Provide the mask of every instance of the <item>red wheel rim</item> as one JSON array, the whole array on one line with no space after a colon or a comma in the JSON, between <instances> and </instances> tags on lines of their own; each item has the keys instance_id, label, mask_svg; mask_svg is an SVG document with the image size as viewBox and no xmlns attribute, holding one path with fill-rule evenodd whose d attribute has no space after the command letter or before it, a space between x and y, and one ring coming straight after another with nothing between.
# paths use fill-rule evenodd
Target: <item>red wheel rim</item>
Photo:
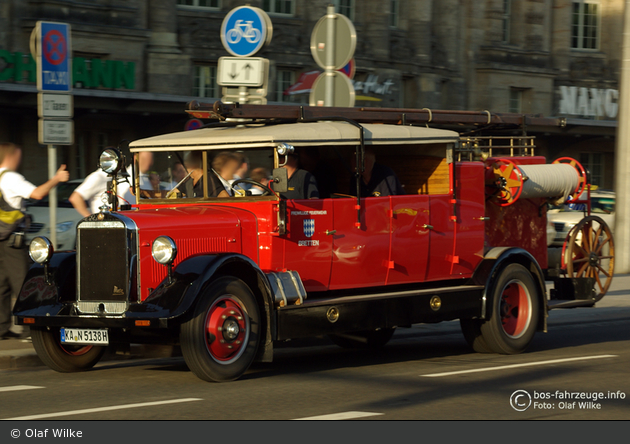
<instances>
[{"instance_id":1,"label":"red wheel rim","mask_svg":"<svg viewBox=\"0 0 630 444\"><path fill-rule=\"evenodd\" d=\"M212 358L219 363L228 364L239 358L245 350L249 336L249 318L240 301L235 296L225 296L214 301L207 314L205 324L205 338L207 349Z\"/></svg>"},{"instance_id":2,"label":"red wheel rim","mask_svg":"<svg viewBox=\"0 0 630 444\"><path fill-rule=\"evenodd\" d=\"M75 346L64 344L59 343L62 350L67 354L73 356L80 356L84 355L90 351L94 347L91 345L82 345L84 346L79 345Z\"/></svg>"},{"instance_id":3,"label":"red wheel rim","mask_svg":"<svg viewBox=\"0 0 630 444\"><path fill-rule=\"evenodd\" d=\"M513 338L518 338L523 335L530 323L531 319L531 304L529 292L518 280L512 280L504 288L501 295L501 302L500 307L502 327L507 335Z\"/></svg>"},{"instance_id":4,"label":"red wheel rim","mask_svg":"<svg viewBox=\"0 0 630 444\"><path fill-rule=\"evenodd\" d=\"M552 164L568 164L573 167L576 171L578 175L578 183L573 193L573 199L567 200L567 203L570 203L571 201L578 200L580 196L584 190L586 186L587 179L587 175L585 170L583 166L576 160L572 158L568 157L563 157L555 160Z\"/></svg>"},{"instance_id":5,"label":"red wheel rim","mask_svg":"<svg viewBox=\"0 0 630 444\"><path fill-rule=\"evenodd\" d=\"M486 166L486 175L485 179L486 185L486 192L493 197L492 202L502 207L511 205L519 199L523 189L523 177L519 168L515 163L508 159L496 159L491 165Z\"/></svg>"}]
</instances>

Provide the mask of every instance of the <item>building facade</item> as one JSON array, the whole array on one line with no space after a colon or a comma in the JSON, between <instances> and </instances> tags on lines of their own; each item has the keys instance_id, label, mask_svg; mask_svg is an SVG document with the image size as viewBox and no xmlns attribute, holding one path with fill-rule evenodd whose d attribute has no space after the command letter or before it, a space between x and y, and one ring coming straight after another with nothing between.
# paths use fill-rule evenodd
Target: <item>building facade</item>
<instances>
[{"instance_id":1,"label":"building facade","mask_svg":"<svg viewBox=\"0 0 630 444\"><path fill-rule=\"evenodd\" d=\"M24 146L23 173L36 184L46 177L46 147L37 143L36 71L29 49L30 34L38 20L65 22L72 26L75 144L58 148L58 159L68 165L73 178L82 178L94 169L101 150L124 139L129 140L183 129L188 117L183 112L185 103L194 99L210 102L221 98L222 90L216 83L218 58L229 55L220 42L220 26L227 12L246 3L267 10L273 24L273 39L257 56L270 59L268 103L308 103L309 73L320 71L310 52L310 35L317 21L325 14L328 2L353 21L357 34L354 85L358 106L395 107L529 113L567 117L567 127L537 131L538 152L552 159L567 155L584 162L591 172L593 182L605 188L613 187L613 167L624 0L203 0L94 0L86 3L69 0L1 0L0 9L0 138ZM302 79L301 88L291 88Z\"/></svg>"}]
</instances>

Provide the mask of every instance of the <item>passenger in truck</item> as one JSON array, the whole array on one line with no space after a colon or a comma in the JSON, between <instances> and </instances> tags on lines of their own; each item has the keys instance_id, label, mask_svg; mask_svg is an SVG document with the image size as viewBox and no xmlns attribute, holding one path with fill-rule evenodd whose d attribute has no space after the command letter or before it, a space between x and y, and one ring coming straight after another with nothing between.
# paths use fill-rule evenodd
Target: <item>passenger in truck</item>
<instances>
[{"instance_id":1,"label":"passenger in truck","mask_svg":"<svg viewBox=\"0 0 630 444\"><path fill-rule=\"evenodd\" d=\"M179 186L178 190L182 193L184 197L203 197L204 191L203 180L203 172L202 151L191 151L185 155L184 161L186 168L190 174L189 179ZM208 190L209 197L229 197L229 196L219 178L210 170L207 174L210 180Z\"/></svg>"},{"instance_id":2,"label":"passenger in truck","mask_svg":"<svg viewBox=\"0 0 630 444\"><path fill-rule=\"evenodd\" d=\"M360 183L362 197L374 197L396 195L404 195L405 193L400 181L392 169L384 165L375 162L376 157L374 152L371 148L367 148L364 155L365 169L362 175ZM351 194L357 196L356 180L353 178L350 185ZM356 162L353 156L353 170Z\"/></svg>"},{"instance_id":3,"label":"passenger in truck","mask_svg":"<svg viewBox=\"0 0 630 444\"><path fill-rule=\"evenodd\" d=\"M212 168L218 177L222 183L227 193L231 196L234 194L231 184L234 180L236 172L241 165L241 160L233 153L225 151L216 155L212 162Z\"/></svg>"},{"instance_id":4,"label":"passenger in truck","mask_svg":"<svg viewBox=\"0 0 630 444\"><path fill-rule=\"evenodd\" d=\"M287 169L288 177L288 191L280 194L280 197L284 199L316 199L320 197L317 182L315 178L312 174L305 170L298 168L298 162L299 156L295 153L286 155L286 162L283 168Z\"/></svg>"}]
</instances>

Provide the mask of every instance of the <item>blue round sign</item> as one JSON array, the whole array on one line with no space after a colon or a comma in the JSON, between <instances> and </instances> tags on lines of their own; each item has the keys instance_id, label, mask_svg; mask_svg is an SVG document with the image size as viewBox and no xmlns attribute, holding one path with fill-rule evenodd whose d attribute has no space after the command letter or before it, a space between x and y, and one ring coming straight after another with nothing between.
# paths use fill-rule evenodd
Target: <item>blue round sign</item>
<instances>
[{"instance_id":1,"label":"blue round sign","mask_svg":"<svg viewBox=\"0 0 630 444\"><path fill-rule=\"evenodd\" d=\"M229 53L238 57L245 57L253 55L261 49L267 43L271 35L271 22L268 16L265 12L258 8L247 6L243 6L234 9L227 14L222 24L221 31L221 39L224 46Z\"/></svg>"}]
</instances>

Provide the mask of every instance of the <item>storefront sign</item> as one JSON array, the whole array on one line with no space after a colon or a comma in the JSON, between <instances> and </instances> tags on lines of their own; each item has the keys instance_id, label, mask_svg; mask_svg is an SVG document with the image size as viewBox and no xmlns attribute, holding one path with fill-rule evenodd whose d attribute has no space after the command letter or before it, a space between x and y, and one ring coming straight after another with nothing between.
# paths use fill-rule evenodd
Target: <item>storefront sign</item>
<instances>
[{"instance_id":1,"label":"storefront sign","mask_svg":"<svg viewBox=\"0 0 630 444\"><path fill-rule=\"evenodd\" d=\"M135 89L135 63L111 60L89 59L74 56L72 66L72 83L75 87L90 88L127 89L131 90ZM0 82L12 81L19 82L24 80L35 84L37 71L35 62L31 55L26 55L20 52L12 53L5 50L0 50Z\"/></svg>"},{"instance_id":2,"label":"storefront sign","mask_svg":"<svg viewBox=\"0 0 630 444\"><path fill-rule=\"evenodd\" d=\"M560 95L559 110L559 115L565 115L614 119L617 118L618 108L619 91L615 89L603 89L569 86L559 86Z\"/></svg>"}]
</instances>

